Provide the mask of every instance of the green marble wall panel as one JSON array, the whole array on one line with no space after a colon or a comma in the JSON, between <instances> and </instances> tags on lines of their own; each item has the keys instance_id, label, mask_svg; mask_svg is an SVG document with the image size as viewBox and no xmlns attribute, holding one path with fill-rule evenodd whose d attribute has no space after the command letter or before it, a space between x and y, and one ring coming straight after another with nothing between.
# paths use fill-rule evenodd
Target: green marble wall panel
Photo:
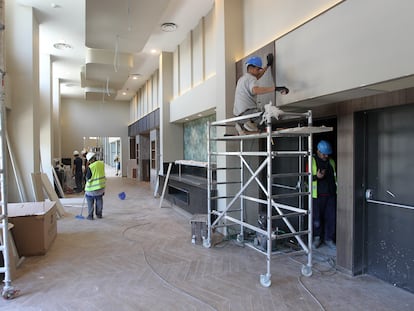
<instances>
[{"instance_id":1,"label":"green marble wall panel","mask_svg":"<svg viewBox=\"0 0 414 311\"><path fill-rule=\"evenodd\" d=\"M208 121L213 122L217 119L215 115L209 115L211 116L204 117L188 122L184 124L184 160L190 160L207 162L207 157L208 153L207 146L207 141ZM214 143L212 147L212 151L216 151L216 144ZM212 129L215 131L215 128Z\"/></svg>"}]
</instances>

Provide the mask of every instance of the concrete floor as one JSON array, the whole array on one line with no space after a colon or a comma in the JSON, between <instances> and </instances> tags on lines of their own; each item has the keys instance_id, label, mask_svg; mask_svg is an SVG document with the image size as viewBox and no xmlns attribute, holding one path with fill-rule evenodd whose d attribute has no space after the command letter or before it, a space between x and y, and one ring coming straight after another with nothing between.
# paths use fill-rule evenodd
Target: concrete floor
<instances>
[{"instance_id":1,"label":"concrete floor","mask_svg":"<svg viewBox=\"0 0 414 311\"><path fill-rule=\"evenodd\" d=\"M414 310L414 295L369 276L352 277L335 270L335 255L319 250L314 252L314 268L312 277L301 276L301 264L307 262L304 254L287 254L275 256L271 263L272 286L266 289L260 285L259 275L266 272L266 257L251 249L241 247L232 241L226 241L209 249L191 243L191 226L187 215L165 203L159 208L159 199L154 197L149 185L118 177L109 177L104 202L103 219L90 221L75 218L80 212L82 198L72 199L78 203L65 206L66 216L58 220L58 236L45 256L27 257L19 268L13 284L20 292L20 296L12 300L0 300L0 310L43 310L47 311L66 310L152 310L218 310L222 311L297 310ZM117 196L120 191L126 192L126 200L120 200Z\"/></svg>"}]
</instances>

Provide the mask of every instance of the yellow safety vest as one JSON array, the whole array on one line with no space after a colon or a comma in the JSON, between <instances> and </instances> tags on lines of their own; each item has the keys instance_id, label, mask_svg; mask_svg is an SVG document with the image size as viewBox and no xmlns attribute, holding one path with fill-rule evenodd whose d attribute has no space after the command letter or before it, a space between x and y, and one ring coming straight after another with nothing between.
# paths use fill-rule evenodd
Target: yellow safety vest
<instances>
[{"instance_id":1,"label":"yellow safety vest","mask_svg":"<svg viewBox=\"0 0 414 311\"><path fill-rule=\"evenodd\" d=\"M317 198L318 195L317 190L317 178L315 177L312 182L312 198ZM317 174L317 167L315 158L313 156L312 161L312 176L316 176ZM333 169L334 176L335 182L337 185L337 180L335 163L333 159L329 158L329 162Z\"/></svg>"},{"instance_id":2,"label":"yellow safety vest","mask_svg":"<svg viewBox=\"0 0 414 311\"><path fill-rule=\"evenodd\" d=\"M105 169L104 163L101 161L96 161L90 164L89 163L89 168L91 171L92 175L90 179L86 182L85 188L85 192L89 192L102 189L105 188L106 184Z\"/></svg>"}]
</instances>

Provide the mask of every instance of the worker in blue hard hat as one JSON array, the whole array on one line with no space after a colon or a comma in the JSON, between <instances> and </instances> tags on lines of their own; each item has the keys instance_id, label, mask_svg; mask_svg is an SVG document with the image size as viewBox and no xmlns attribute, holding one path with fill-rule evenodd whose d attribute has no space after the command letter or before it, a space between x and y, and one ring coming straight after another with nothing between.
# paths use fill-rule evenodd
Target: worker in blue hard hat
<instances>
[{"instance_id":1,"label":"worker in blue hard hat","mask_svg":"<svg viewBox=\"0 0 414 311\"><path fill-rule=\"evenodd\" d=\"M257 105L257 95L269 93L277 91L284 95L288 94L289 89L283 86L281 87L273 86L263 87L258 85L258 80L264 75L268 68L272 66L273 62L273 54L267 54L267 64L263 69L261 57L253 56L247 59L246 64L246 73L238 80L235 93L235 99L233 113L236 116L252 114L259 111L259 107ZM244 134L245 131L252 132L258 131L257 125L260 123L260 118L255 119L236 124L236 128L239 134Z\"/></svg>"},{"instance_id":2,"label":"worker in blue hard hat","mask_svg":"<svg viewBox=\"0 0 414 311\"><path fill-rule=\"evenodd\" d=\"M316 154L312 159L312 169L311 171L313 180L312 183L313 213L313 234L314 238L313 243L313 247L316 248L320 247L323 242L331 249L335 249L336 229L336 202L337 186L336 167L335 162L330 156L333 151L330 143L324 139L318 142Z\"/></svg>"}]
</instances>

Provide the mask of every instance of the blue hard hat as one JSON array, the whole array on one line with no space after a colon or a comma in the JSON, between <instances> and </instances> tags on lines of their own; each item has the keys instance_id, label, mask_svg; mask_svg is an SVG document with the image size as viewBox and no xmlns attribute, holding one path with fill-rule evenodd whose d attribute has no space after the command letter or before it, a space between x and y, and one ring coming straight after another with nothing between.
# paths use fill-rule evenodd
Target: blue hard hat
<instances>
[{"instance_id":1,"label":"blue hard hat","mask_svg":"<svg viewBox=\"0 0 414 311\"><path fill-rule=\"evenodd\" d=\"M257 67L262 68L262 62L261 58L257 56L253 56L253 57L248 58L246 62L246 66L252 65L253 66Z\"/></svg>"},{"instance_id":2,"label":"blue hard hat","mask_svg":"<svg viewBox=\"0 0 414 311\"><path fill-rule=\"evenodd\" d=\"M317 147L318 151L324 154L328 155L332 154L332 148L329 142L325 141L326 140L322 140L318 143Z\"/></svg>"}]
</instances>

